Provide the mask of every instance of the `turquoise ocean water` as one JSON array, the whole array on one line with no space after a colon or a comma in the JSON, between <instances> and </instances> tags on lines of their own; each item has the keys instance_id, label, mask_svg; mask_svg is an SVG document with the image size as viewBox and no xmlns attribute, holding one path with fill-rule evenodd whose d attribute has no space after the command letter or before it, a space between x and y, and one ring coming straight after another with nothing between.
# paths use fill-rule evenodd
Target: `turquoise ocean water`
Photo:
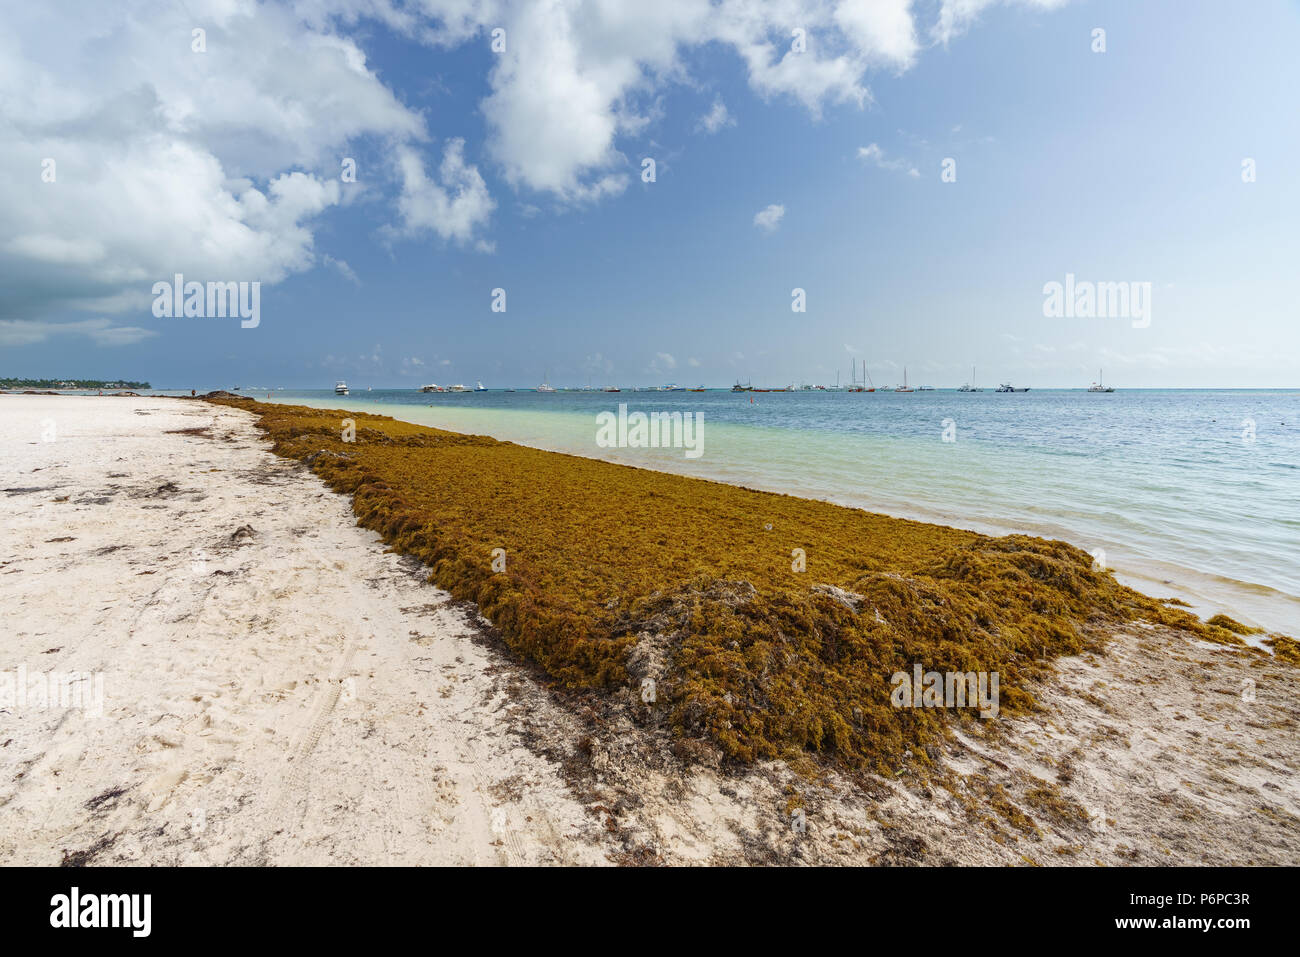
<instances>
[{"instance_id":1,"label":"turquoise ocean water","mask_svg":"<svg viewBox=\"0 0 1300 957\"><path fill-rule=\"evenodd\" d=\"M1122 390L1112 394L1048 390L1016 393L933 391L910 393L556 392L425 394L409 390L356 390L347 398L325 391L271 393L274 401L376 412L413 422L504 439L535 447L681 473L992 533L1023 532L1062 539L1103 557L1122 580L1152 595L1182 597L1204 616L1222 611L1248 623L1300 636L1300 391ZM597 413L617 411L621 402L631 411L701 413L703 454L688 459L684 449L604 448L597 443Z\"/></svg>"}]
</instances>

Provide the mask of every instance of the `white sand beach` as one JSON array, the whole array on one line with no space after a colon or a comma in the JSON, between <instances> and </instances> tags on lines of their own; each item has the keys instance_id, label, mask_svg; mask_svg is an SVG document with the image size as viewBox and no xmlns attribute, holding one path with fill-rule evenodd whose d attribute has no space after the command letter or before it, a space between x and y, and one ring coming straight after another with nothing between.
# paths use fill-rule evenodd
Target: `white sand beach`
<instances>
[{"instance_id":1,"label":"white sand beach","mask_svg":"<svg viewBox=\"0 0 1300 957\"><path fill-rule=\"evenodd\" d=\"M4 446L1 595L6 612L4 670L103 674L103 710L28 706L0 715L0 862L57 864L64 855L93 850L93 863L210 864L403 864L588 863L604 860L599 846L584 837L600 831L547 764L509 735L507 676L476 641L473 625L408 561L385 552L374 534L354 526L346 500L327 491L305 469L265 452L246 414L201 404L162 399L4 396L0 419ZM55 441L41 441L52 422ZM175 433L203 429L209 437Z\"/></svg>"},{"instance_id":2,"label":"white sand beach","mask_svg":"<svg viewBox=\"0 0 1300 957\"><path fill-rule=\"evenodd\" d=\"M0 864L250 864L955 863L1011 864L1300 863L1300 758L1293 668L1247 650L1200 644L1152 628L1116 635L1105 653L1064 659L1038 713L999 723L981 738L961 733L935 758L947 771L943 787L917 782L905 766L894 778L800 777L776 762L740 772L666 765L635 728L603 725L553 697L474 614L428 583L420 565L385 551L377 536L356 526L348 504L299 463L274 456L246 413L205 403L161 398L2 395L0 399L0 605L5 611L0 673L83 677L84 705L29 700L0 704ZM806 814L806 830L791 827L789 807L796 793Z\"/></svg>"}]
</instances>

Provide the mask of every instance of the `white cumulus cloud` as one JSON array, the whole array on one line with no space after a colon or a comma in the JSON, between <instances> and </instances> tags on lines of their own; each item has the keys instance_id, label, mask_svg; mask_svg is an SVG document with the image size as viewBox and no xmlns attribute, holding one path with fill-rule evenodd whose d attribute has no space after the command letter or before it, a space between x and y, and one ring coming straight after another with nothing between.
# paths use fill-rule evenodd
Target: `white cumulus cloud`
<instances>
[{"instance_id":1,"label":"white cumulus cloud","mask_svg":"<svg viewBox=\"0 0 1300 957\"><path fill-rule=\"evenodd\" d=\"M446 143L439 172L440 183L430 178L418 153L411 147L399 147L397 160L403 184L399 204L404 234L411 235L432 231L442 238L465 243L472 239L477 229L486 223L495 205L482 176L475 167L464 163L464 140L454 139Z\"/></svg>"},{"instance_id":2,"label":"white cumulus cloud","mask_svg":"<svg viewBox=\"0 0 1300 957\"><path fill-rule=\"evenodd\" d=\"M1013 4L1046 10L1062 7L1069 0L943 0L936 22L932 30L933 37L938 42L945 45L968 28L984 10L999 3L1009 5Z\"/></svg>"},{"instance_id":3,"label":"white cumulus cloud","mask_svg":"<svg viewBox=\"0 0 1300 957\"><path fill-rule=\"evenodd\" d=\"M859 159L865 162L869 162L882 169L904 172L911 177L919 177L920 173L910 162L896 158L887 158L883 150L878 144L873 143L865 147L859 147L857 154Z\"/></svg>"},{"instance_id":4,"label":"white cumulus cloud","mask_svg":"<svg viewBox=\"0 0 1300 957\"><path fill-rule=\"evenodd\" d=\"M378 77L355 42L324 25L314 27L288 6L239 0L129 0L119 3L71 0L57 4L24 4L7 11L0 37L0 306L0 320L39 323L80 310L108 313L148 309L153 282L180 272L194 280L276 282L322 263L350 274L350 269L316 249L316 220L347 199L339 174L341 160L360 136L376 139L391 163L429 138L424 119L403 105ZM450 168L444 156L442 187L452 191L441 207L432 188L405 195L408 223L461 240L484 221L485 203L477 173L458 155ZM106 344L122 344L137 335L84 324L70 326ZM10 327L7 336L23 338L39 326ZM193 29L204 29L204 53L194 50ZM378 179L382 171L360 169L358 180Z\"/></svg>"},{"instance_id":5,"label":"white cumulus cloud","mask_svg":"<svg viewBox=\"0 0 1300 957\"><path fill-rule=\"evenodd\" d=\"M757 227L770 233L775 230L785 215L785 206L778 204L771 204L754 215L753 224Z\"/></svg>"},{"instance_id":6,"label":"white cumulus cloud","mask_svg":"<svg viewBox=\"0 0 1300 957\"><path fill-rule=\"evenodd\" d=\"M721 98L716 98L709 112L699 118L696 129L712 134L726 127L736 125L736 122L729 112Z\"/></svg>"}]
</instances>

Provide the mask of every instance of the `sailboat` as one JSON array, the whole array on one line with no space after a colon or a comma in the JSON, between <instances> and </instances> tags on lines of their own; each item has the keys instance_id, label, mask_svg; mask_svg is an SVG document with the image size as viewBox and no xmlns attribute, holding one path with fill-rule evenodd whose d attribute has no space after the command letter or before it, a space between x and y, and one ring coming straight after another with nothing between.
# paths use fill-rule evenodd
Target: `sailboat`
<instances>
[{"instance_id":1,"label":"sailboat","mask_svg":"<svg viewBox=\"0 0 1300 957\"><path fill-rule=\"evenodd\" d=\"M849 390L855 392L875 392L876 390L867 370L867 366L865 358L862 363L863 373L863 377L862 384L859 384L856 375L856 363L854 363L853 370L853 385Z\"/></svg>"},{"instance_id":2,"label":"sailboat","mask_svg":"<svg viewBox=\"0 0 1300 957\"><path fill-rule=\"evenodd\" d=\"M907 386L907 370L905 365L904 370L904 381L902 386L898 386L893 390L897 393L913 393L915 390Z\"/></svg>"},{"instance_id":3,"label":"sailboat","mask_svg":"<svg viewBox=\"0 0 1300 957\"><path fill-rule=\"evenodd\" d=\"M1102 370L1099 368L1099 377L1098 381L1091 384L1087 391L1093 393L1112 393L1116 390L1112 387L1105 387L1103 381Z\"/></svg>"},{"instance_id":4,"label":"sailboat","mask_svg":"<svg viewBox=\"0 0 1300 957\"><path fill-rule=\"evenodd\" d=\"M974 385L975 379L975 367L972 365L972 374L970 383L964 384L958 388L958 392L972 393L977 392L983 392L983 389Z\"/></svg>"},{"instance_id":5,"label":"sailboat","mask_svg":"<svg viewBox=\"0 0 1300 957\"><path fill-rule=\"evenodd\" d=\"M547 372L544 376L544 381L534 390L539 393L552 393L556 392L555 388L551 386L547 380L549 379L549 373Z\"/></svg>"}]
</instances>

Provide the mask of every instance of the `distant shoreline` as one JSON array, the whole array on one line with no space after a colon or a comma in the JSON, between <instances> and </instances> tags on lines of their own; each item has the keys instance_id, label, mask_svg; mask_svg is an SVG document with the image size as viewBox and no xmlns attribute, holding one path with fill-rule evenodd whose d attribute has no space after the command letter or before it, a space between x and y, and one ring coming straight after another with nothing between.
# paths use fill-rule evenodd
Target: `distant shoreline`
<instances>
[{"instance_id":1,"label":"distant shoreline","mask_svg":"<svg viewBox=\"0 0 1300 957\"><path fill-rule=\"evenodd\" d=\"M24 390L37 388L50 389L60 394L87 394L102 388L128 388L155 396L190 396L192 387L154 387L138 384L69 387L57 388L49 386L9 385L0 382L0 393L20 394ZM1116 386L1114 394L1129 392L1171 392L1210 393L1223 392L1300 393L1300 386L1280 386L1208 386L1190 387L1168 386ZM847 388L747 390L741 393L733 393L731 386L706 386L704 391L710 393L750 394L752 390L767 395L845 394L871 396L898 394L891 388L880 388L872 392L856 392ZM618 392L574 387L556 387L556 394L574 395L657 394L677 395L699 393L696 389L667 391L647 384L643 386L621 386ZM323 396L335 394L331 388L274 387L270 389L241 388L236 394L255 399L269 392L311 393L318 392ZM421 393L419 386L381 386L372 388L378 392L406 392L434 397L458 398L476 394L473 390L458 392ZM963 392L958 386L937 386L906 394L923 395L927 392L958 393L967 396L997 394L996 387L983 387L977 392ZM1029 392L1020 394L1071 392L1088 393L1088 386L1035 386L1029 387ZM482 390L488 393L537 393L536 386L497 386ZM219 391L234 391L224 387L203 386L192 390L198 395ZM358 387L351 392L364 395L366 388Z\"/></svg>"}]
</instances>

